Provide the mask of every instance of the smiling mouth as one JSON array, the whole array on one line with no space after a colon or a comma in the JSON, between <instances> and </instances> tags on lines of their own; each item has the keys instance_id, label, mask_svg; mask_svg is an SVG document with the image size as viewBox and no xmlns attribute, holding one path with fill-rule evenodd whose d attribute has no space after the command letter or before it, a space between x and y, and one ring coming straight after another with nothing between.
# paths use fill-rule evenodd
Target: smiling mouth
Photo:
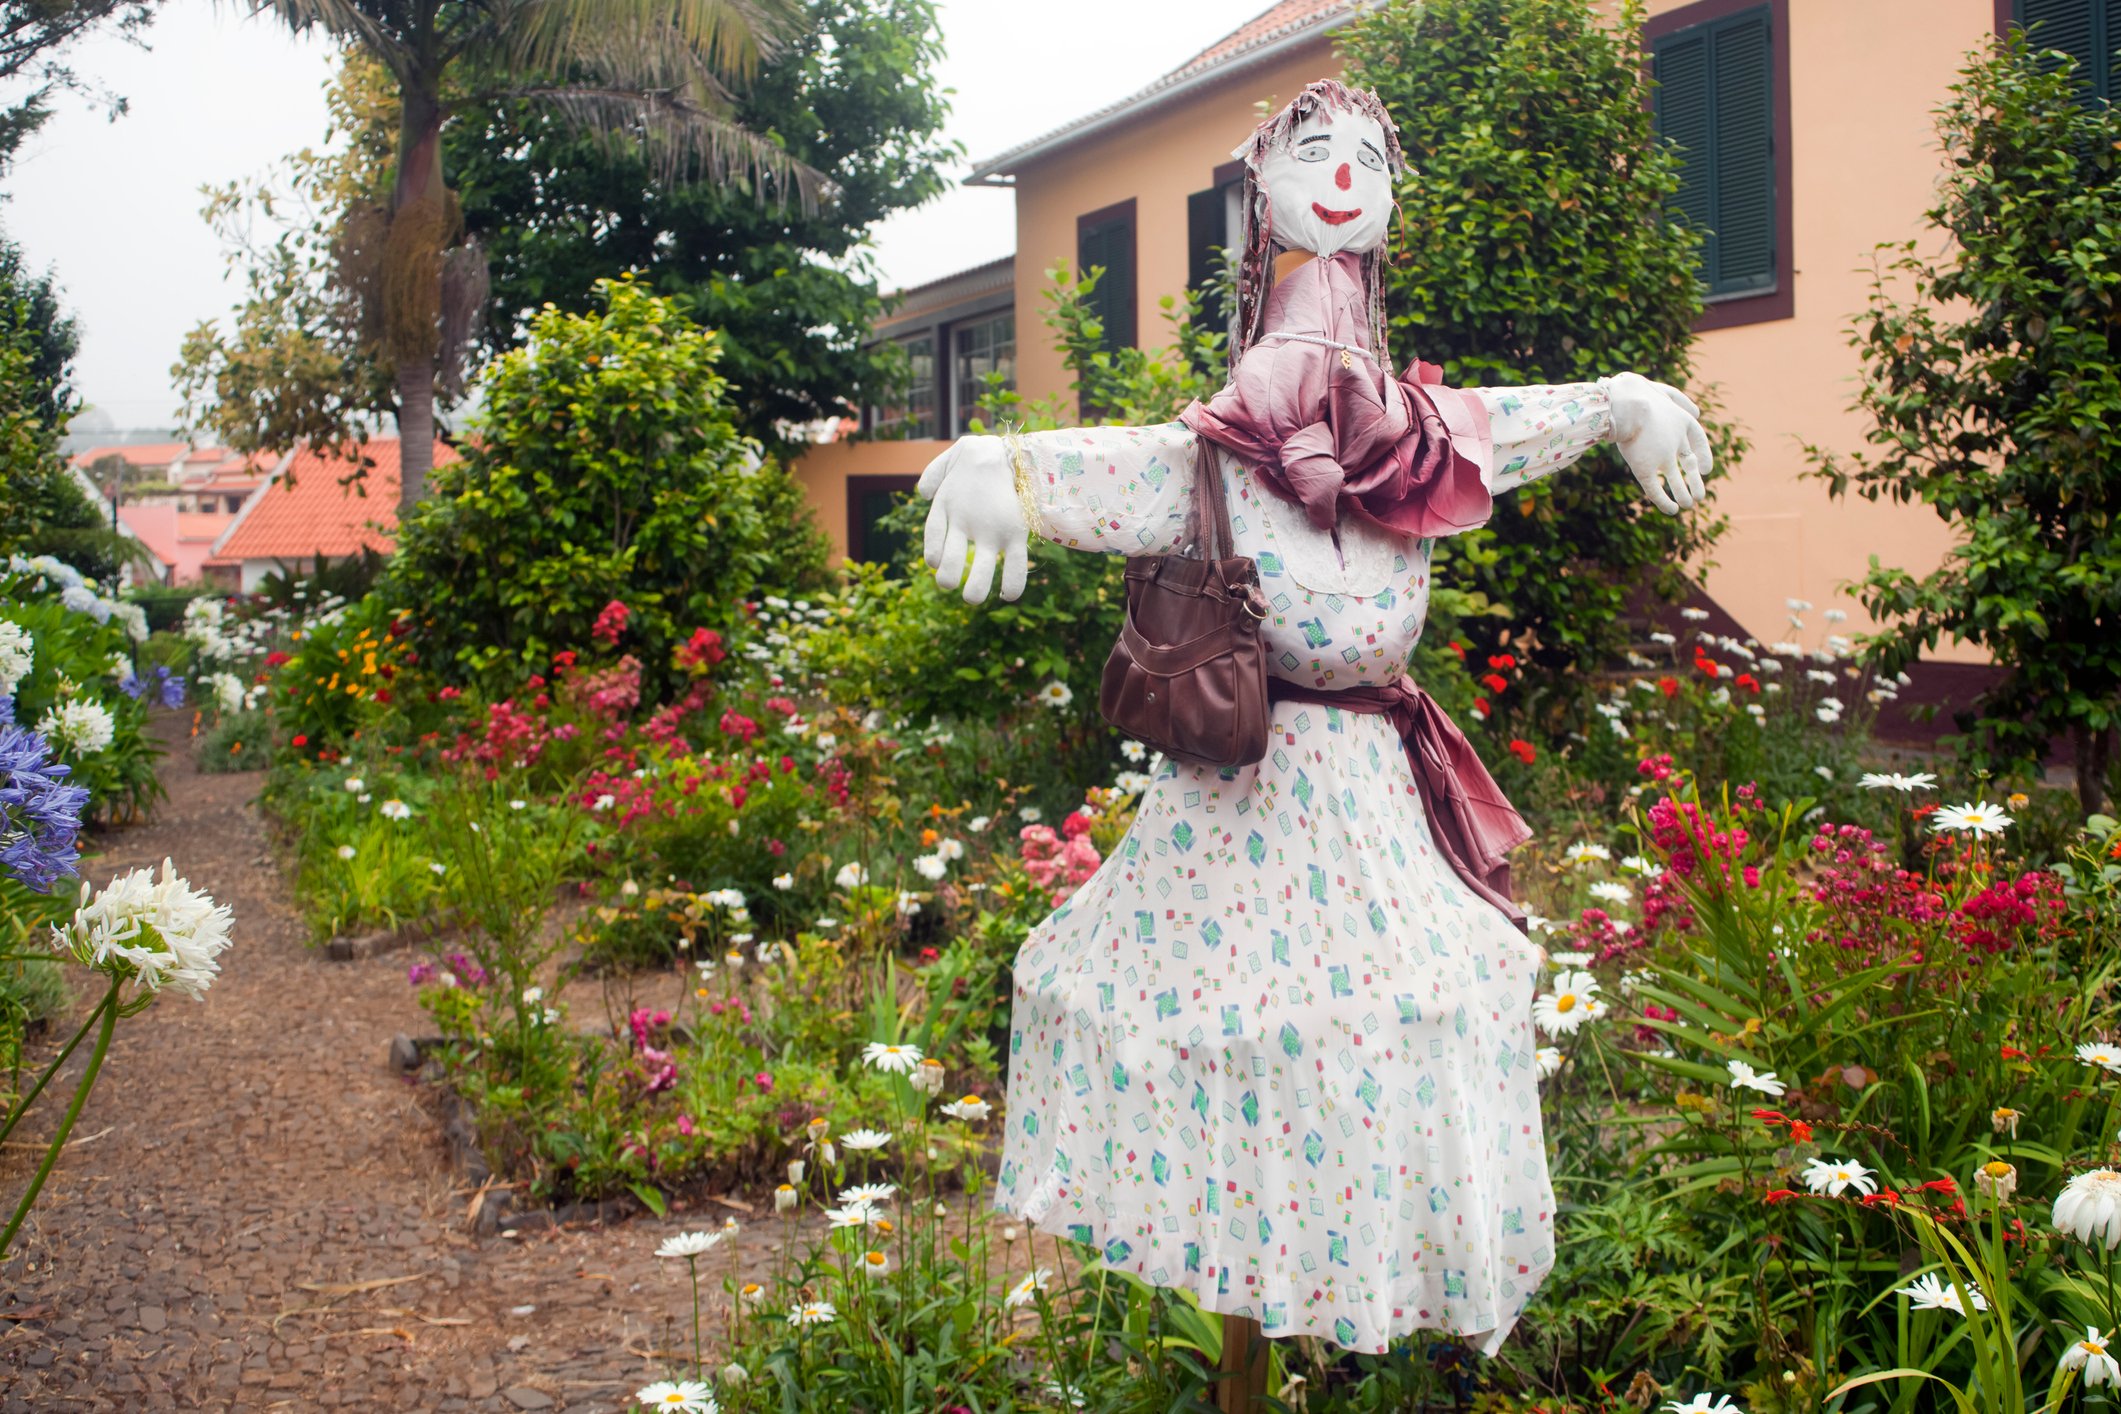
<instances>
[{"instance_id":1,"label":"smiling mouth","mask_svg":"<svg viewBox=\"0 0 2121 1414\"><path fill-rule=\"evenodd\" d=\"M1334 210L1326 208L1321 204L1314 201L1312 207L1314 214L1328 225L1340 225L1359 217L1362 213L1360 208L1345 210Z\"/></svg>"}]
</instances>

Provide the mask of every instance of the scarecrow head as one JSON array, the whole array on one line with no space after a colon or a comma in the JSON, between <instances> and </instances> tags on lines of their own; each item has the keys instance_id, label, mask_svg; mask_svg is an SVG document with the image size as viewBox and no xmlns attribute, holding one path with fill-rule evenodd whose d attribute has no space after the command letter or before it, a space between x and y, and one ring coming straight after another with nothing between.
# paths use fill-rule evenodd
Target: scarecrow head
<instances>
[{"instance_id":1,"label":"scarecrow head","mask_svg":"<svg viewBox=\"0 0 2121 1414\"><path fill-rule=\"evenodd\" d=\"M1365 280L1377 306L1372 346L1381 353L1381 260L1394 200L1394 184L1405 166L1394 122L1375 93L1328 79L1313 82L1280 111L1260 125L1233 155L1245 165L1242 244L1238 276L1239 319L1233 360L1258 336L1276 251L1306 250L1324 258L1350 252L1362 258Z\"/></svg>"}]
</instances>

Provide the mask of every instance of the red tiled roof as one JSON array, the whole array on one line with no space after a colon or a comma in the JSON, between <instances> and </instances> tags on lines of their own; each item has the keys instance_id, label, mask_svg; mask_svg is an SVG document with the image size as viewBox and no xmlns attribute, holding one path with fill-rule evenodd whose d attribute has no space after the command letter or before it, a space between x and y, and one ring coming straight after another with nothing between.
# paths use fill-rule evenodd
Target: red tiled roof
<instances>
[{"instance_id":1,"label":"red tiled roof","mask_svg":"<svg viewBox=\"0 0 2121 1414\"><path fill-rule=\"evenodd\" d=\"M173 502L156 504L121 505L117 512L121 525L166 565L177 561L177 541L179 537L179 514Z\"/></svg>"},{"instance_id":2,"label":"red tiled roof","mask_svg":"<svg viewBox=\"0 0 2121 1414\"><path fill-rule=\"evenodd\" d=\"M1280 0L1143 89L1066 125L976 164L964 180L966 184L992 184L1033 157L1041 157L1105 127L1121 116L1156 106L1180 90L1218 70L1242 68L1249 55L1267 59L1266 51L1285 41L1321 32L1353 16L1361 0Z\"/></svg>"},{"instance_id":3,"label":"red tiled roof","mask_svg":"<svg viewBox=\"0 0 2121 1414\"><path fill-rule=\"evenodd\" d=\"M362 484L365 494L339 483L354 471L352 463L307 446L296 452L286 469L248 503L210 563L221 564L253 559L290 560L316 555L349 556L365 548L387 553L393 548L399 488L399 442L395 437L370 439L363 450L370 467ZM456 460L456 452L438 441L433 455L436 466Z\"/></svg>"},{"instance_id":4,"label":"red tiled roof","mask_svg":"<svg viewBox=\"0 0 2121 1414\"><path fill-rule=\"evenodd\" d=\"M118 456L134 467L167 466L183 458L195 455L195 451L185 443L124 444L89 448L73 457L73 464L84 468L105 457ZM227 456L226 449L208 449L216 459Z\"/></svg>"},{"instance_id":5,"label":"red tiled roof","mask_svg":"<svg viewBox=\"0 0 2121 1414\"><path fill-rule=\"evenodd\" d=\"M179 541L214 541L226 529L234 518L234 512L191 512L179 511L177 517L176 534Z\"/></svg>"}]
</instances>

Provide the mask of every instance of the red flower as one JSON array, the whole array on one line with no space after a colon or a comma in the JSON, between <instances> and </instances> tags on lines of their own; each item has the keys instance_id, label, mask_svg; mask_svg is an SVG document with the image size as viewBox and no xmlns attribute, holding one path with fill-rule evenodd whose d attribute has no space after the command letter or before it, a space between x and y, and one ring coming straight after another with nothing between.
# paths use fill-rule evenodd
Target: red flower
<instances>
[{"instance_id":1,"label":"red flower","mask_svg":"<svg viewBox=\"0 0 2121 1414\"><path fill-rule=\"evenodd\" d=\"M614 646L625 630L631 611L620 601L613 599L600 612L592 627L592 637L599 642Z\"/></svg>"},{"instance_id":2,"label":"red flower","mask_svg":"<svg viewBox=\"0 0 2121 1414\"><path fill-rule=\"evenodd\" d=\"M445 702L459 700L462 695L461 689L454 686L447 686L439 690L437 695L439 700Z\"/></svg>"},{"instance_id":3,"label":"red flower","mask_svg":"<svg viewBox=\"0 0 2121 1414\"><path fill-rule=\"evenodd\" d=\"M1813 1130L1810 1124L1800 1120L1791 1120L1789 1127L1789 1137L1792 1143L1799 1145L1812 1143L1813 1138Z\"/></svg>"},{"instance_id":4,"label":"red flower","mask_svg":"<svg viewBox=\"0 0 2121 1414\"><path fill-rule=\"evenodd\" d=\"M1921 1183L1918 1191L1936 1193L1947 1196L1957 1194L1956 1182L1950 1176Z\"/></svg>"},{"instance_id":5,"label":"red flower","mask_svg":"<svg viewBox=\"0 0 2121 1414\"><path fill-rule=\"evenodd\" d=\"M1752 1117L1770 1127L1790 1123L1789 1118L1781 1112L1776 1110L1760 1108L1751 1111Z\"/></svg>"},{"instance_id":6,"label":"red flower","mask_svg":"<svg viewBox=\"0 0 2121 1414\"><path fill-rule=\"evenodd\" d=\"M1086 834L1091 830L1091 819L1080 811L1074 811L1065 817L1062 827L1063 836L1072 840Z\"/></svg>"},{"instance_id":7,"label":"red flower","mask_svg":"<svg viewBox=\"0 0 2121 1414\"><path fill-rule=\"evenodd\" d=\"M1491 672L1480 676L1479 681L1493 693L1499 694L1505 691L1509 685L1508 680L1499 674Z\"/></svg>"},{"instance_id":8,"label":"red flower","mask_svg":"<svg viewBox=\"0 0 2121 1414\"><path fill-rule=\"evenodd\" d=\"M1756 694L1762 690L1759 681L1750 673L1741 673L1734 680L1736 686Z\"/></svg>"},{"instance_id":9,"label":"red flower","mask_svg":"<svg viewBox=\"0 0 2121 1414\"><path fill-rule=\"evenodd\" d=\"M308 737L304 734L297 734L292 739L291 745L298 748L308 745Z\"/></svg>"},{"instance_id":10,"label":"red flower","mask_svg":"<svg viewBox=\"0 0 2121 1414\"><path fill-rule=\"evenodd\" d=\"M1463 662L1466 657L1466 645L1462 642L1453 640L1448 645L1449 649Z\"/></svg>"},{"instance_id":11,"label":"red flower","mask_svg":"<svg viewBox=\"0 0 2121 1414\"><path fill-rule=\"evenodd\" d=\"M1491 708L1487 698L1476 698L1473 704L1473 710L1476 715L1484 719L1491 715Z\"/></svg>"},{"instance_id":12,"label":"red flower","mask_svg":"<svg viewBox=\"0 0 2121 1414\"><path fill-rule=\"evenodd\" d=\"M1785 1189L1773 1189L1763 1195L1763 1202L1769 1206L1800 1197L1799 1193L1793 1190Z\"/></svg>"},{"instance_id":13,"label":"red flower","mask_svg":"<svg viewBox=\"0 0 2121 1414\"><path fill-rule=\"evenodd\" d=\"M264 667L268 669L275 668L291 661L291 655L283 651L276 650L268 654L264 662Z\"/></svg>"},{"instance_id":14,"label":"red flower","mask_svg":"<svg viewBox=\"0 0 2121 1414\"><path fill-rule=\"evenodd\" d=\"M1902 1200L1900 1193L1888 1186L1876 1193L1864 1196L1859 1200L1863 1206L1899 1206Z\"/></svg>"},{"instance_id":15,"label":"red flower","mask_svg":"<svg viewBox=\"0 0 2121 1414\"><path fill-rule=\"evenodd\" d=\"M1658 678L1657 683L1658 688L1668 699L1676 697L1680 689L1680 685L1676 679L1669 676Z\"/></svg>"},{"instance_id":16,"label":"red flower","mask_svg":"<svg viewBox=\"0 0 2121 1414\"><path fill-rule=\"evenodd\" d=\"M576 663L577 655L573 650L564 650L554 655L553 662L560 667L571 667Z\"/></svg>"},{"instance_id":17,"label":"red flower","mask_svg":"<svg viewBox=\"0 0 2121 1414\"><path fill-rule=\"evenodd\" d=\"M1521 761L1527 765L1531 764L1536 760L1537 754L1536 749L1528 742L1521 739L1513 739L1508 745L1507 749Z\"/></svg>"},{"instance_id":18,"label":"red flower","mask_svg":"<svg viewBox=\"0 0 2121 1414\"><path fill-rule=\"evenodd\" d=\"M2000 1047L2000 1054L2002 1058L2011 1059L2029 1059L2027 1052L2006 1044ZM297 738L297 745L301 739Z\"/></svg>"},{"instance_id":19,"label":"red flower","mask_svg":"<svg viewBox=\"0 0 2121 1414\"><path fill-rule=\"evenodd\" d=\"M1514 669L1517 665L1517 660L1510 654L1491 655L1487 660L1487 664L1491 669L1504 670Z\"/></svg>"}]
</instances>

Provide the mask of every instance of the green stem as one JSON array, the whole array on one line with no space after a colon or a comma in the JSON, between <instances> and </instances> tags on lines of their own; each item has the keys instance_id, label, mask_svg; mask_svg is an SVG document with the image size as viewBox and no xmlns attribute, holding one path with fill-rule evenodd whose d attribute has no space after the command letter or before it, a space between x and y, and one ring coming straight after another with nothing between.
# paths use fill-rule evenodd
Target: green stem
<instances>
[{"instance_id":1,"label":"green stem","mask_svg":"<svg viewBox=\"0 0 2121 1414\"><path fill-rule=\"evenodd\" d=\"M699 1292L697 1269L697 1257L688 1258L688 1270L691 1278L694 1352L695 1360L695 1380L702 1378L703 1361L702 1354Z\"/></svg>"},{"instance_id":2,"label":"green stem","mask_svg":"<svg viewBox=\"0 0 2121 1414\"><path fill-rule=\"evenodd\" d=\"M111 1041L117 1016L120 979L114 977L109 990L97 1009L102 1018L95 1048L74 1096L38 1169L6 1228L0 1235L0 1260L4 1260L19 1229L35 1202L75 1124L97 1077Z\"/></svg>"},{"instance_id":3,"label":"green stem","mask_svg":"<svg viewBox=\"0 0 2121 1414\"><path fill-rule=\"evenodd\" d=\"M43 1071L36 1084L10 1111L4 1124L0 1126L0 1142L4 1142L68 1057L95 1024L102 1008L100 1006L89 1014L80 1028Z\"/></svg>"}]
</instances>

